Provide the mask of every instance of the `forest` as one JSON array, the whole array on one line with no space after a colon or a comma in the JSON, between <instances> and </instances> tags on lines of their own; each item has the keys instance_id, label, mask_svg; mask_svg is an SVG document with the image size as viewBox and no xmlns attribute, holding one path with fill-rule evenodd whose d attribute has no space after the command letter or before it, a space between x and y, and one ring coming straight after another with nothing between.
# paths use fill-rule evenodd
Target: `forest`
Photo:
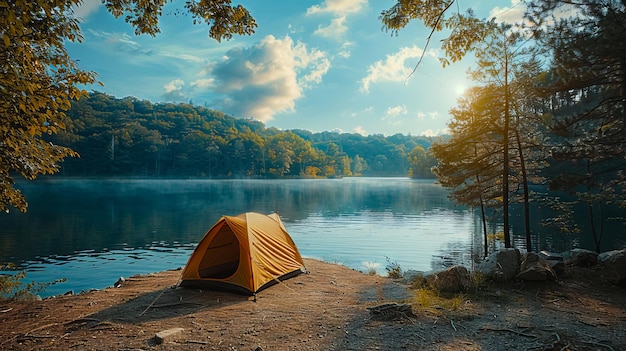
<instances>
[{"instance_id":1,"label":"forest","mask_svg":"<svg viewBox=\"0 0 626 351\"><path fill-rule=\"evenodd\" d=\"M476 17L471 8L462 13L459 1L398 0L378 17L385 30L395 34L415 19L431 31L422 50L427 53L433 32L442 32L438 57L444 67L473 55L474 67L468 74L475 85L466 92L450 112L449 135L444 138L398 135L389 136L274 129L252 119L235 118L209 108L184 104L154 103L130 97L119 98L81 89L96 82L96 72L83 71L64 49L66 41L81 41L78 19L72 15L73 1L35 4L7 3L0 32L3 38L0 110L0 210L7 211L10 206L26 211L26 198L14 187L16 174L30 181L40 175L60 172L64 176L92 176L248 178L387 176L434 177L451 192L450 197L457 203L480 210L487 248L487 211L498 211L505 247L512 247L510 213L522 214L525 238L527 251L533 251L530 224L541 221L561 232L575 232L587 227L599 252L608 220L626 224L623 215L612 215L607 210L626 206L626 6L624 0L597 0L581 2L558 0L536 0L518 3L524 5L523 22L515 25ZM233 12L227 1L216 15L205 8L192 7L188 10L206 20L214 40L253 33L257 23L242 7ZM160 5L142 9L111 2L109 9L115 16L138 10L127 18L138 33L157 35ZM557 215L547 219L532 217L531 205L538 201L554 210ZM609 235L624 235L623 227ZM146 6L144 1L129 1L133 4Z\"/></svg>"},{"instance_id":2,"label":"forest","mask_svg":"<svg viewBox=\"0 0 626 351\"><path fill-rule=\"evenodd\" d=\"M554 3L546 2L530 8L527 18L537 24L546 19L555 22L552 26L530 29L492 22L475 22L471 25L480 38L471 51L476 59L475 68L469 73L477 85L469 90L451 111L450 139L434 142L430 150L438 162L433 170L442 185L451 189L451 196L456 202L474 207L482 212L486 246L487 238L485 210L497 209L501 215L505 247L511 247L510 222L511 206L515 206L515 214L521 214L524 224L516 228L516 233L525 233L527 251L533 251L531 224L540 221L558 231L568 233L580 232L583 226L592 238L597 252L601 252L601 242L606 236L623 237L625 220L622 211L608 213L626 205L625 187L626 151L626 16L623 2L602 1L593 3L569 6L570 17L563 17ZM550 219L531 213L531 203L539 203L554 210L556 215ZM607 233L607 222L621 223L620 230Z\"/></svg>"},{"instance_id":3,"label":"forest","mask_svg":"<svg viewBox=\"0 0 626 351\"><path fill-rule=\"evenodd\" d=\"M616 1L599 1L586 4L566 4L550 1L530 2L526 17L531 23L551 23L527 27L476 19L471 13L442 17L450 7L432 9L443 23L432 30L453 29L442 45L444 67L470 54L475 57L475 67L468 72L475 86L467 90L450 112L449 135L433 138L398 134L391 136L275 129L265 127L260 121L232 117L215 110L190 104L153 103L130 97L118 98L97 92L72 103L66 114L65 129L49 136L50 141L76 151L80 157L66 158L60 172L66 176L98 176L248 178L376 176L407 176L415 178L434 178L451 191L450 196L455 202L481 210L486 249L488 215L501 217L504 246L511 247L510 222L511 206L523 219L523 226L516 226L516 231L525 233L527 250L532 251L531 223L539 221L561 232L577 232L582 227L588 228L599 253L608 221L626 222L614 209L625 206L626 131L626 16L623 3ZM393 32L420 15L412 12L410 2L401 1L381 16L384 25ZM555 211L556 215L549 218L531 218L531 203L538 203Z\"/></svg>"},{"instance_id":4,"label":"forest","mask_svg":"<svg viewBox=\"0 0 626 351\"><path fill-rule=\"evenodd\" d=\"M190 104L156 103L131 97L118 98L99 92L92 92L88 96L73 102L67 113L66 129L49 137L51 142L70 148L78 153L77 157L64 159L59 173L64 176L186 177L219 179L224 178L340 177L349 176L399 176L434 177L429 168L435 164L424 164L422 157L435 139L434 137L395 135L387 137L382 135L364 136L352 133L325 132L315 133L305 130L281 130L265 127L263 123L253 119L236 118L215 110Z\"/></svg>"}]
</instances>

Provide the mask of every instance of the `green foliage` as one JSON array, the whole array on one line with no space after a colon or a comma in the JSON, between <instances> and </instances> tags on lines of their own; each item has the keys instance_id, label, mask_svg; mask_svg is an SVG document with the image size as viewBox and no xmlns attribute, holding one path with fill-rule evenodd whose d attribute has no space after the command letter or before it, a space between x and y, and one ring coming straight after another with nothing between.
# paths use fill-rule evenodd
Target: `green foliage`
<instances>
[{"instance_id":1,"label":"green foliage","mask_svg":"<svg viewBox=\"0 0 626 351\"><path fill-rule=\"evenodd\" d=\"M458 8L458 0L443 1L439 0L397 0L396 4L387 10L383 10L379 17L385 30L389 31L393 34L397 34L399 30L405 27L413 20L419 21L431 31L423 48L425 53L434 33L444 30L450 31L447 37L441 41L441 48L444 54L440 61L444 67L463 58L467 53L472 51L475 45L481 43L487 35L485 21L475 18L471 9L464 13L453 10Z\"/></svg>"},{"instance_id":2,"label":"green foliage","mask_svg":"<svg viewBox=\"0 0 626 351\"><path fill-rule=\"evenodd\" d=\"M460 99L457 107L451 110L452 119L448 125L452 136L446 140L434 143L431 149L438 162L433 170L439 181L443 186L452 189L450 197L458 203L473 206L479 206L483 203L493 206L500 206L502 202L502 166L503 149L501 124L502 126L503 107L499 102L502 97L502 90L492 84L484 87L476 87L469 90L465 96Z\"/></svg>"},{"instance_id":3,"label":"green foliage","mask_svg":"<svg viewBox=\"0 0 626 351\"><path fill-rule=\"evenodd\" d=\"M13 274L0 274L0 301L13 300L27 300L35 298L36 295L44 289L51 285L66 281L66 278L59 279L52 282L44 283L39 283L32 281L28 283L25 282L26 275L26 271L20 271ZM0 270L14 269L16 267L12 264L7 264L3 265L0 265Z\"/></svg>"},{"instance_id":4,"label":"green foliage","mask_svg":"<svg viewBox=\"0 0 626 351\"><path fill-rule=\"evenodd\" d=\"M550 197L546 196L543 200L545 206L553 210L557 214L553 216L542 220L541 225L556 229L559 233L568 234L580 233L580 229L574 218L574 208L575 202L569 201L565 201L557 197Z\"/></svg>"},{"instance_id":5,"label":"green foliage","mask_svg":"<svg viewBox=\"0 0 626 351\"><path fill-rule=\"evenodd\" d=\"M601 209L608 204L623 202L626 197L625 189L626 181L623 171L626 166L626 140L623 135L626 128L626 62L624 58L626 35L623 26L626 9L623 1L591 1L576 5L579 16L563 20L541 33L541 42L552 53L552 65L545 75L541 88L542 96L552 101L551 105L545 108L546 122L551 137L549 147L551 158L546 172L550 189L562 191L574 195L574 202L585 205L586 213L581 217L587 220L595 245L595 250L600 252L603 233L603 224L606 220ZM571 218L565 213L554 218L553 225L564 229L570 227Z\"/></svg>"},{"instance_id":6,"label":"green foliage","mask_svg":"<svg viewBox=\"0 0 626 351\"><path fill-rule=\"evenodd\" d=\"M240 5L232 6L230 0L210 0L208 1L186 1L184 7L193 19L194 24L205 22L209 27L209 36L219 42L223 39L231 39L233 34L246 35L253 34L257 24L249 11ZM165 0L152 1L130 0L102 0L108 11L116 17L125 16L125 21L133 26L136 34L149 34L153 36L160 33L159 18L162 14L162 7L166 4ZM177 14L182 13L178 9Z\"/></svg>"},{"instance_id":7,"label":"green foliage","mask_svg":"<svg viewBox=\"0 0 626 351\"><path fill-rule=\"evenodd\" d=\"M13 187L13 175L18 174L29 180L36 178L40 174L50 174L59 170L59 162L68 156L78 156L73 150L48 142L45 137L65 129L65 112L70 106L70 100L82 97L86 92L75 86L94 82L94 74L80 70L75 62L69 56L64 47L65 41L81 41L77 18L73 17L72 7L80 2L76 1L47 2L5 1L0 2L0 61L2 65L0 69L0 210L7 211L11 205L25 212L27 204L22 193Z\"/></svg>"},{"instance_id":8,"label":"green foliage","mask_svg":"<svg viewBox=\"0 0 626 351\"><path fill-rule=\"evenodd\" d=\"M65 160L62 171L65 176L112 176L225 178L230 177L333 177L356 176L406 176L408 167L406 151L421 146L429 147L434 138L395 135L389 137L330 132L314 133L297 130L289 131L266 128L261 122L228 116L219 111L188 104L154 103L130 97L118 98L93 91L88 97L74 102L67 112L67 129L49 139L79 152L82 158Z\"/></svg>"},{"instance_id":9,"label":"green foliage","mask_svg":"<svg viewBox=\"0 0 626 351\"><path fill-rule=\"evenodd\" d=\"M471 72L472 78L482 83L480 88L474 88L459 101L459 107L452 110L451 139L433 144L432 151L439 160L434 170L441 184L452 189L451 196L455 201L472 206L503 206L505 246L511 245L509 230L509 201L524 202L526 241L527 250L531 250L531 236L529 225L530 184L547 181L552 190L560 190L576 195L576 202L587 206L587 216L575 216L561 205L562 212L547 222L564 230L575 230L572 220L587 219L598 252L603 234L603 207L607 204L620 204L626 201L624 169L626 165L626 140L623 136L626 129L625 33L623 26L626 11L624 2L597 0L582 2L555 0L538 0L526 2L529 28L516 28L489 20L477 20L471 11L461 14L459 1L411 0L397 0L391 8L381 13L382 27L395 33L413 20L418 20L431 30L426 47L435 31L450 30L441 43L444 55L441 59L443 66L459 60L472 51L476 56L477 68ZM563 13L576 14L556 21ZM536 59L535 55L549 55L553 58ZM408 159L414 173L416 160ZM522 34L522 30L533 31L532 35Z\"/></svg>"},{"instance_id":10,"label":"green foliage","mask_svg":"<svg viewBox=\"0 0 626 351\"><path fill-rule=\"evenodd\" d=\"M436 164L437 161L430 150L428 152L420 145L414 147L408 155L409 171L409 177L414 178L434 178L434 173L433 175L432 169Z\"/></svg>"},{"instance_id":11,"label":"green foliage","mask_svg":"<svg viewBox=\"0 0 626 351\"><path fill-rule=\"evenodd\" d=\"M95 82L95 73L81 70L76 62L70 58L65 48L65 42L82 41L78 20L75 16L74 9L81 4L82 0L38 1L20 1L0 1L0 114L0 210L8 211L10 205L26 212L27 204L22 192L14 188L14 175L18 174L27 179L31 180L42 174L51 174L59 171L61 161L70 156L77 157L77 153L71 149L51 142L48 136L64 132L68 123L65 113L70 107L70 101L79 99L88 93L78 87ZM184 6L195 22L203 20L209 27L209 35L218 41L231 38L233 34L252 34L257 23L247 10L240 5L232 6L230 0L209 0L205 1L187 1ZM153 35L159 32L158 20L167 1L119 0L105 0L104 5L116 17L126 15L125 20L133 26L137 34L145 33ZM111 139L117 138L125 142L128 149L140 149L144 146L133 143L137 136L129 135L116 135L112 132ZM135 132L139 134L147 132L139 127ZM126 164L132 164L133 160L127 159ZM154 154L159 150L151 149Z\"/></svg>"},{"instance_id":12,"label":"green foliage","mask_svg":"<svg viewBox=\"0 0 626 351\"><path fill-rule=\"evenodd\" d=\"M454 311L460 308L464 302L468 300L467 296L463 294L455 294L449 297L440 295L438 291L427 287L423 287L415 290L415 294L412 302L423 309L427 309L436 314L440 314L444 311Z\"/></svg>"},{"instance_id":13,"label":"green foliage","mask_svg":"<svg viewBox=\"0 0 626 351\"><path fill-rule=\"evenodd\" d=\"M500 241L500 242L504 241L504 232L496 232L498 233L489 234L488 233L487 238L490 244L495 243L493 242Z\"/></svg>"}]
</instances>

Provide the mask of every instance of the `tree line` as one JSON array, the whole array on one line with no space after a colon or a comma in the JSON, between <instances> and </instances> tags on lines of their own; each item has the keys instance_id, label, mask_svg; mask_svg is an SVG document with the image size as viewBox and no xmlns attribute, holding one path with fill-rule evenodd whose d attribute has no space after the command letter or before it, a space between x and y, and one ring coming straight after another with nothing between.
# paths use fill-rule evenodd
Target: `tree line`
<instances>
[{"instance_id":1,"label":"tree line","mask_svg":"<svg viewBox=\"0 0 626 351\"><path fill-rule=\"evenodd\" d=\"M65 129L48 137L51 142L74 150L79 157L67 158L61 165L61 174L67 176L197 177L210 178L257 178L373 176L407 176L410 170L417 177L432 177L431 164L418 163L411 155L429 148L435 138L399 134L387 137L382 135L363 136L355 133L324 132L316 133L304 130L282 130L265 127L263 123L249 118L236 118L209 108L183 103L154 103L132 97L118 98L99 92L92 92L87 97L72 102L70 109L66 112Z\"/></svg>"},{"instance_id":2,"label":"tree line","mask_svg":"<svg viewBox=\"0 0 626 351\"><path fill-rule=\"evenodd\" d=\"M451 189L451 196L456 202L477 208L481 210L486 255L487 245L487 211L495 209L501 218L505 247L512 247L510 231L510 206L521 212L524 224L516 229L518 233L524 233L526 250L534 250L530 224L540 220L558 230L571 233L580 231L583 225L589 229L596 251L600 252L603 237L622 233L606 233L606 224L612 220L626 224L624 217L609 215L609 209L626 206L626 19L624 1L591 1L579 3L547 0L529 2L525 19L538 25L531 28L476 19L471 12L461 16L442 17L449 8L443 8L439 19L450 25L462 25L465 35L453 31L444 43L444 48L452 61L466 54L474 54L477 63L469 75L477 85L466 92L451 111L450 138L433 144L430 152L438 160L433 169L441 184ZM533 202L556 211L556 215L549 218L530 215ZM409 2L399 0L394 15L400 16ZM454 46L462 38L472 42L469 46Z\"/></svg>"},{"instance_id":3,"label":"tree line","mask_svg":"<svg viewBox=\"0 0 626 351\"><path fill-rule=\"evenodd\" d=\"M470 75L477 83L451 112L450 138L435 142L429 150L427 140L398 134L391 137L275 130L252 120L230 118L216 111L187 105L155 104L130 98L118 99L94 92L89 100L79 99L90 94L78 87L95 82L96 73L83 71L65 50L65 42L82 40L74 9L80 0L64 0L52 2L6 2L0 5L0 120L0 210L7 211L10 205L25 211L26 199L13 185L16 173L27 179L63 170L66 175L206 176L211 177L394 175L428 176L430 166L456 202L480 208L483 214L489 209L500 210L505 246L512 246L510 232L510 205L522 204L527 250L532 251L530 202L542 200L559 212L545 223L565 231L577 231L582 219L589 225L598 252L607 220L624 220L607 216L606 207L625 205L626 133L626 18L624 0L593 0L582 2L559 0L534 0L523 2L526 9L524 25L515 27L476 17L470 9L462 13L460 1L400 0L379 16L384 28L394 34L415 19L432 31L423 45L427 53L433 33L446 30L447 36L440 42L444 67L472 53L478 63ZM189 1L183 8L196 21L208 24L210 36L218 41L255 32L256 21L244 7L227 2L210 0L205 7ZM107 8L115 17L124 16L138 34L158 34L162 4L133 0L107 3ZM532 186L545 185L552 193L537 195Z\"/></svg>"}]
</instances>

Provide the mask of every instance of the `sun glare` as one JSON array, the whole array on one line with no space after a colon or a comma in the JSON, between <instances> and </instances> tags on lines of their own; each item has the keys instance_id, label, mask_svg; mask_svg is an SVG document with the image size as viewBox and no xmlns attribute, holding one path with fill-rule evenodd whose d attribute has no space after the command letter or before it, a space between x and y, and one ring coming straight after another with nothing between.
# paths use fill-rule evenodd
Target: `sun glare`
<instances>
[{"instance_id":1,"label":"sun glare","mask_svg":"<svg viewBox=\"0 0 626 351\"><path fill-rule=\"evenodd\" d=\"M456 85L454 90L456 95L459 96L465 93L465 92L467 88L465 85L461 84L457 85Z\"/></svg>"}]
</instances>

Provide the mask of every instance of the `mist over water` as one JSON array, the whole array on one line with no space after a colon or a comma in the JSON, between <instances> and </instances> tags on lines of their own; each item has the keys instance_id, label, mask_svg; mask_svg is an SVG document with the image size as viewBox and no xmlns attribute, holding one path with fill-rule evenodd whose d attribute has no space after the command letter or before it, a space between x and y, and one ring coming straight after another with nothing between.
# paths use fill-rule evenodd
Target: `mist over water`
<instances>
[{"instance_id":1,"label":"mist over water","mask_svg":"<svg viewBox=\"0 0 626 351\"><path fill-rule=\"evenodd\" d=\"M53 285L44 291L43 296L110 286L121 276L125 277L184 266L196 243L221 216L253 211L264 213L278 212L303 256L341 263L353 268L365 271L373 269L384 275L388 259L406 269L428 270L457 261L469 261L474 219L467 209L454 206L447 198L447 191L430 181L419 181L402 178L350 178L327 180L138 180L134 179L90 180L49 178L45 180L18 184L30 203L27 214L13 212L0 218L0 262L15 262L27 271L27 280L46 282L65 277L67 282Z\"/></svg>"},{"instance_id":2,"label":"mist over water","mask_svg":"<svg viewBox=\"0 0 626 351\"><path fill-rule=\"evenodd\" d=\"M431 271L457 264L472 265L472 256L482 252L482 236L478 216L467 208L455 206L447 197L448 191L431 181L413 180L406 178L360 178L297 180L149 180L127 179L94 180L48 178L19 184L29 203L28 213L24 214L16 211L0 216L0 262L14 262L27 271L27 281L49 282L59 278L67 278L67 282L53 285L40 295L45 296L111 286L118 278L182 267L200 239L221 216L253 211L263 213L278 212L303 256L339 263L364 271L374 270L385 276L388 263L398 263L403 270ZM542 246L549 249L558 242L550 234L542 237ZM523 247L523 237L514 237L517 247ZM513 215L512 222L514 227L520 219Z\"/></svg>"}]
</instances>

